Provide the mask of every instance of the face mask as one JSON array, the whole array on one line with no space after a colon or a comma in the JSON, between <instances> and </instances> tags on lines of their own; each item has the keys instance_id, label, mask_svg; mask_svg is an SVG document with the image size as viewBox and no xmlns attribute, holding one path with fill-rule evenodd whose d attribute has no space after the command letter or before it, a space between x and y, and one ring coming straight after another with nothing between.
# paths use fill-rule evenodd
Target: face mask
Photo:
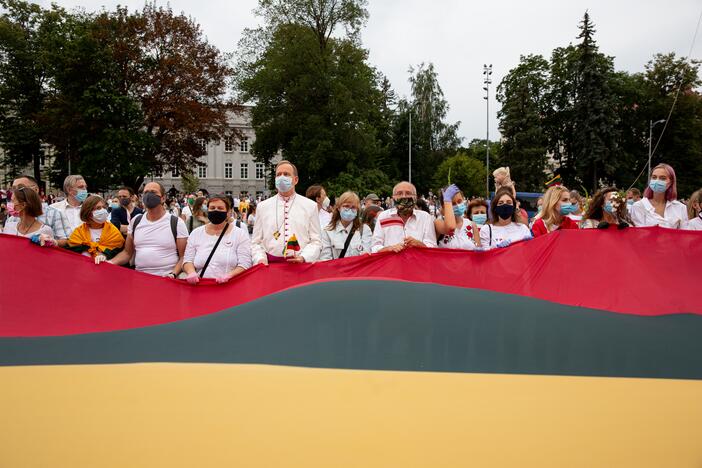
<instances>
[{"instance_id":1,"label":"face mask","mask_svg":"<svg viewBox=\"0 0 702 468\"><path fill-rule=\"evenodd\" d=\"M194 199L192 198L190 198L187 200L188 204L192 206L194 203Z\"/></svg>"},{"instance_id":2,"label":"face mask","mask_svg":"<svg viewBox=\"0 0 702 468\"><path fill-rule=\"evenodd\" d=\"M498 217L503 220L507 220L511 218L514 212L514 205L505 204L504 205L500 205L496 206L495 211Z\"/></svg>"},{"instance_id":3,"label":"face mask","mask_svg":"<svg viewBox=\"0 0 702 468\"><path fill-rule=\"evenodd\" d=\"M539 214L542 210L543 206L542 205L538 205L540 206L537 206L537 211Z\"/></svg>"},{"instance_id":4,"label":"face mask","mask_svg":"<svg viewBox=\"0 0 702 468\"><path fill-rule=\"evenodd\" d=\"M461 203L454 206L453 207L453 212L455 216L462 217L465 212L466 208L465 204Z\"/></svg>"},{"instance_id":5,"label":"face mask","mask_svg":"<svg viewBox=\"0 0 702 468\"><path fill-rule=\"evenodd\" d=\"M131 200L129 198L123 199L125 198L119 200L120 204L125 207L129 205Z\"/></svg>"},{"instance_id":6,"label":"face mask","mask_svg":"<svg viewBox=\"0 0 702 468\"><path fill-rule=\"evenodd\" d=\"M330 203L330 199L327 197L326 196L322 203L322 208L326 210L329 207Z\"/></svg>"},{"instance_id":7,"label":"face mask","mask_svg":"<svg viewBox=\"0 0 702 468\"><path fill-rule=\"evenodd\" d=\"M659 180L651 180L649 183L649 188L655 193L664 193L667 189L667 184L665 181Z\"/></svg>"},{"instance_id":8,"label":"face mask","mask_svg":"<svg viewBox=\"0 0 702 468\"><path fill-rule=\"evenodd\" d=\"M415 204L415 200L410 197L395 199L395 206L399 215L403 216L407 216L412 214Z\"/></svg>"},{"instance_id":9,"label":"face mask","mask_svg":"<svg viewBox=\"0 0 702 468\"><path fill-rule=\"evenodd\" d=\"M143 202L147 209L151 209L155 208L161 204L161 197L155 193L151 192L148 192L143 195Z\"/></svg>"},{"instance_id":10,"label":"face mask","mask_svg":"<svg viewBox=\"0 0 702 468\"><path fill-rule=\"evenodd\" d=\"M346 208L342 208L340 211L340 216L343 221L349 222L354 220L357 216L357 211L356 209Z\"/></svg>"},{"instance_id":11,"label":"face mask","mask_svg":"<svg viewBox=\"0 0 702 468\"><path fill-rule=\"evenodd\" d=\"M210 222L215 225L218 225L224 222L227 218L227 213L224 211L210 211L212 212L208 212L207 216Z\"/></svg>"},{"instance_id":12,"label":"face mask","mask_svg":"<svg viewBox=\"0 0 702 468\"><path fill-rule=\"evenodd\" d=\"M567 215L571 214L577 210L577 205L571 204L572 203L568 203L566 204L561 204L560 209L560 214L563 215Z\"/></svg>"},{"instance_id":13,"label":"face mask","mask_svg":"<svg viewBox=\"0 0 702 468\"><path fill-rule=\"evenodd\" d=\"M207 213L208 211L208 210L207 206L203 205L201 208L201 210L203 213Z\"/></svg>"},{"instance_id":14,"label":"face mask","mask_svg":"<svg viewBox=\"0 0 702 468\"><path fill-rule=\"evenodd\" d=\"M110 208L114 210L115 209L116 209L121 205L118 203L114 203L114 202L110 204Z\"/></svg>"},{"instance_id":15,"label":"face mask","mask_svg":"<svg viewBox=\"0 0 702 468\"><path fill-rule=\"evenodd\" d=\"M472 218L475 223L479 225L484 225L487 221L487 214L476 214L472 215Z\"/></svg>"},{"instance_id":16,"label":"face mask","mask_svg":"<svg viewBox=\"0 0 702 468\"><path fill-rule=\"evenodd\" d=\"M75 197L78 201L82 203L83 202L87 199L88 195L88 194L87 190L83 189L78 189L76 194Z\"/></svg>"},{"instance_id":17,"label":"face mask","mask_svg":"<svg viewBox=\"0 0 702 468\"><path fill-rule=\"evenodd\" d=\"M92 219L97 223L103 223L107 221L109 215L106 209L99 209L92 212Z\"/></svg>"},{"instance_id":18,"label":"face mask","mask_svg":"<svg viewBox=\"0 0 702 468\"><path fill-rule=\"evenodd\" d=\"M604 208L604 211L611 214L612 212L613 214L613 207L611 201L606 201L603 208Z\"/></svg>"},{"instance_id":19,"label":"face mask","mask_svg":"<svg viewBox=\"0 0 702 468\"><path fill-rule=\"evenodd\" d=\"M293 186L292 182L292 178L288 176L278 176L275 180L275 186L279 193L286 193L291 190Z\"/></svg>"},{"instance_id":20,"label":"face mask","mask_svg":"<svg viewBox=\"0 0 702 468\"><path fill-rule=\"evenodd\" d=\"M7 211L9 216L14 217L20 216L20 210L15 209L15 206L13 202L8 202L6 206L7 207Z\"/></svg>"}]
</instances>

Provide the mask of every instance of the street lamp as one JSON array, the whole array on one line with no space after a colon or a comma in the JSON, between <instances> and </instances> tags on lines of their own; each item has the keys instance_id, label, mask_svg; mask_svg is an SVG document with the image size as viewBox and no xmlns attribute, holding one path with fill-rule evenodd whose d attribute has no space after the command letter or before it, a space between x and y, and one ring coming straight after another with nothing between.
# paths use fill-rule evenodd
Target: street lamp
<instances>
[{"instance_id":1,"label":"street lamp","mask_svg":"<svg viewBox=\"0 0 702 468\"><path fill-rule=\"evenodd\" d=\"M486 198L490 199L489 198L490 191L489 188L489 119L489 85L493 82L491 81L492 69L492 64L488 65L484 64L484 68L483 72L485 85L482 89L487 93L484 97L486 101Z\"/></svg>"},{"instance_id":2,"label":"street lamp","mask_svg":"<svg viewBox=\"0 0 702 468\"><path fill-rule=\"evenodd\" d=\"M666 119L662 119L655 122L649 120L649 140L648 163L648 181L651 177L651 170L652 150L652 131L655 126L662 123L666 123Z\"/></svg>"},{"instance_id":3,"label":"street lamp","mask_svg":"<svg viewBox=\"0 0 702 468\"><path fill-rule=\"evenodd\" d=\"M409 148L408 152L409 158L409 169L408 182L412 184L412 127L412 109L410 105L409 112Z\"/></svg>"}]
</instances>

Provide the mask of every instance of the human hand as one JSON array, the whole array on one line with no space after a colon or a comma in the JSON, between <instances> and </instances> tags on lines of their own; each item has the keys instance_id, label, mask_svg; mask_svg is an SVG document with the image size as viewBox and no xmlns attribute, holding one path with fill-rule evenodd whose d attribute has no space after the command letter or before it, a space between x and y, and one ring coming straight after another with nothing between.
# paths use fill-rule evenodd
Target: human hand
<instances>
[{"instance_id":1,"label":"human hand","mask_svg":"<svg viewBox=\"0 0 702 468\"><path fill-rule=\"evenodd\" d=\"M497 249L498 248L502 248L507 247L510 245L511 245L512 241L508 239L506 239L496 244Z\"/></svg>"},{"instance_id":2,"label":"human hand","mask_svg":"<svg viewBox=\"0 0 702 468\"><path fill-rule=\"evenodd\" d=\"M453 198L456 194L460 192L460 190L455 184L451 184L443 193L443 201L446 202L452 202Z\"/></svg>"},{"instance_id":3,"label":"human hand","mask_svg":"<svg viewBox=\"0 0 702 468\"><path fill-rule=\"evenodd\" d=\"M227 282L231 279L231 276L229 274L225 274L225 275L216 278L216 282L219 284L223 284Z\"/></svg>"},{"instance_id":4,"label":"human hand","mask_svg":"<svg viewBox=\"0 0 702 468\"><path fill-rule=\"evenodd\" d=\"M106 256L102 254L99 254L94 257L94 261L96 265L98 265L102 262L106 261L107 260Z\"/></svg>"},{"instance_id":5,"label":"human hand","mask_svg":"<svg viewBox=\"0 0 702 468\"><path fill-rule=\"evenodd\" d=\"M39 237L39 242L41 246L52 247L56 245L56 242L50 235L46 234L41 234Z\"/></svg>"},{"instance_id":6,"label":"human hand","mask_svg":"<svg viewBox=\"0 0 702 468\"><path fill-rule=\"evenodd\" d=\"M199 283L200 279L197 273L195 272L191 272L185 278L188 283L192 285L196 285Z\"/></svg>"},{"instance_id":7,"label":"human hand","mask_svg":"<svg viewBox=\"0 0 702 468\"><path fill-rule=\"evenodd\" d=\"M425 247L424 243L412 237L406 237L404 241L404 246L407 247Z\"/></svg>"},{"instance_id":8,"label":"human hand","mask_svg":"<svg viewBox=\"0 0 702 468\"><path fill-rule=\"evenodd\" d=\"M299 255L294 255L296 256L291 256L286 258L286 261L289 263L305 263L305 260L303 256Z\"/></svg>"},{"instance_id":9,"label":"human hand","mask_svg":"<svg viewBox=\"0 0 702 468\"><path fill-rule=\"evenodd\" d=\"M405 249L405 243L399 243L387 247L388 250L393 252L398 253Z\"/></svg>"},{"instance_id":10,"label":"human hand","mask_svg":"<svg viewBox=\"0 0 702 468\"><path fill-rule=\"evenodd\" d=\"M529 234L530 235L526 235L522 240L523 241L528 241L533 239L533 235Z\"/></svg>"}]
</instances>

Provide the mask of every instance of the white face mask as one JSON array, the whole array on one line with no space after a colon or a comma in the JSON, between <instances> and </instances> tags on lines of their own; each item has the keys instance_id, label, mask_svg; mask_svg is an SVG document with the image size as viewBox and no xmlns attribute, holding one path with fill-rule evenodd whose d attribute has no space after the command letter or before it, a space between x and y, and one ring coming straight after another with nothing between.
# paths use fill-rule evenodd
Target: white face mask
<instances>
[{"instance_id":1,"label":"white face mask","mask_svg":"<svg viewBox=\"0 0 702 468\"><path fill-rule=\"evenodd\" d=\"M105 209L99 209L92 212L92 216L93 220L97 223L103 223L107 221L109 214L107 210Z\"/></svg>"},{"instance_id":2,"label":"white face mask","mask_svg":"<svg viewBox=\"0 0 702 468\"><path fill-rule=\"evenodd\" d=\"M322 208L326 210L329 207L330 203L330 199L327 197L326 196L322 203Z\"/></svg>"}]
</instances>

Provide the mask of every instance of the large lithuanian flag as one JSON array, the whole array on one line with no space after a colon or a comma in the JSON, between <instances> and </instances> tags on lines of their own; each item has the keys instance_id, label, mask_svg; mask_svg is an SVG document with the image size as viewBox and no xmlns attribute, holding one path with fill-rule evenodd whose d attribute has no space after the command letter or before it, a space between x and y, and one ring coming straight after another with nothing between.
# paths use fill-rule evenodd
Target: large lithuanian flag
<instances>
[{"instance_id":1,"label":"large lithuanian flag","mask_svg":"<svg viewBox=\"0 0 702 468\"><path fill-rule=\"evenodd\" d=\"M0 236L2 266L0 311L0 467L457 467L702 467L702 364L701 233L648 229L563 231L497 251L479 252L420 249L307 265L278 264L254 268L223 287L206 281L196 287L103 264L69 252L35 247L24 239Z\"/></svg>"}]
</instances>

